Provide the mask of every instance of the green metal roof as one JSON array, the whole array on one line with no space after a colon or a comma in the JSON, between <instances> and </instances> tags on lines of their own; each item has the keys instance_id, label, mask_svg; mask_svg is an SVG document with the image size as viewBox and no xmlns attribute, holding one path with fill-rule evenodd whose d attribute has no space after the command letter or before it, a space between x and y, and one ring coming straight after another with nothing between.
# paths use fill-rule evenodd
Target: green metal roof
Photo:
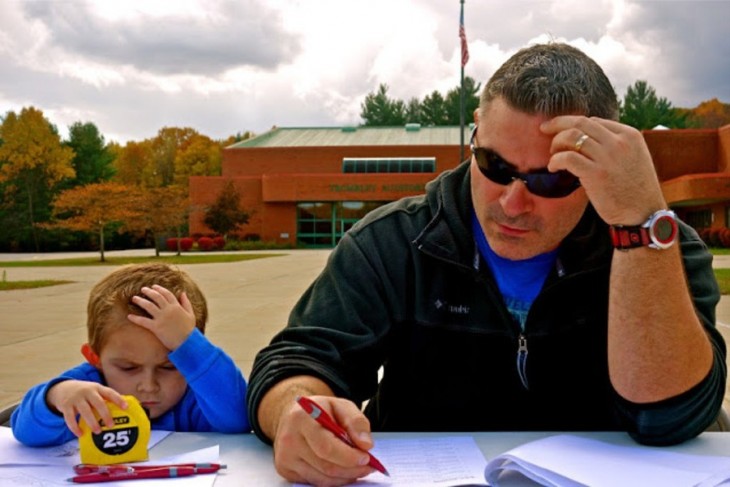
<instances>
[{"instance_id":1,"label":"green metal roof","mask_svg":"<svg viewBox=\"0 0 730 487\"><path fill-rule=\"evenodd\" d=\"M457 145L461 143L459 126L445 126L423 127L417 124L406 124L405 126L395 127L276 127L258 136L239 142L227 147L228 149L258 147L300 147L307 146L311 147L332 146L372 146L385 145L389 146L406 145ZM464 128L464 140L467 144L473 125L469 125Z\"/></svg>"}]
</instances>

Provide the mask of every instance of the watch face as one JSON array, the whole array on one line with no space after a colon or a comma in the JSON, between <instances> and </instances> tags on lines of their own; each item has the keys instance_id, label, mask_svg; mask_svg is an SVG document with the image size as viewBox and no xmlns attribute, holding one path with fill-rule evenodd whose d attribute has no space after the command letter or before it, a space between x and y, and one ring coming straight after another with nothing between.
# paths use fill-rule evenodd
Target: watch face
<instances>
[{"instance_id":1,"label":"watch face","mask_svg":"<svg viewBox=\"0 0 730 487\"><path fill-rule=\"evenodd\" d=\"M671 245L676 238L678 229L676 221L670 215L663 215L656 220L650 229L656 243L660 245Z\"/></svg>"}]
</instances>

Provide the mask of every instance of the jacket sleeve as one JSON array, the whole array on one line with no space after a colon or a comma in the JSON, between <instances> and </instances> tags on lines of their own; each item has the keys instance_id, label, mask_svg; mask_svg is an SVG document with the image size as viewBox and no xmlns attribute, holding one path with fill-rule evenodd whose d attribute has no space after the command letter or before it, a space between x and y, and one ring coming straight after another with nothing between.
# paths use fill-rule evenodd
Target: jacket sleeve
<instances>
[{"instance_id":1,"label":"jacket sleeve","mask_svg":"<svg viewBox=\"0 0 730 487\"><path fill-rule=\"evenodd\" d=\"M199 409L198 414L191 410L191 420L198 422L190 428L196 431L213 431L227 433L239 433L250 432L250 426L247 416L245 403L247 384L240 370L225 352L211 343L198 329L194 329L186 341L168 356L171 361L185 378L195 398L193 409Z\"/></svg>"},{"instance_id":2,"label":"jacket sleeve","mask_svg":"<svg viewBox=\"0 0 730 487\"><path fill-rule=\"evenodd\" d=\"M712 256L705 245L693 229L680 222L682 251L685 270L696 312L704 328L711 343L714 357L712 367L705 379L688 391L675 397L659 402L647 404L635 404L618 397L617 402L619 413L627 426L627 431L640 443L651 445L670 445L679 443L697 436L716 420L724 398L726 387L726 347L722 336L715 327L716 316L715 309L720 297L719 289L712 267Z\"/></svg>"},{"instance_id":3,"label":"jacket sleeve","mask_svg":"<svg viewBox=\"0 0 730 487\"><path fill-rule=\"evenodd\" d=\"M48 382L36 385L28 391L17 408L13 412L10 423L13 434L16 439L27 446L38 447L57 446L77 438L66 426L63 416L51 410L46 401L48 390L54 385L65 380L83 380L101 383L100 375L94 368L86 363L68 371Z\"/></svg>"},{"instance_id":4,"label":"jacket sleeve","mask_svg":"<svg viewBox=\"0 0 730 487\"><path fill-rule=\"evenodd\" d=\"M300 375L315 376L327 383L338 396L361 402L374 395L377 385L377 372L384 354L385 338L399 312L395 304L400 293L393 288L386 263L381 261L377 251L367 254L352 231L346 234L333 251L323 271L302 296L291 312L287 326L273 338L270 344L259 352L256 358L250 379L248 402L248 413L255 433L264 441L269 442L261 431L257 421L257 412L261 399L271 387L285 378Z\"/></svg>"}]
</instances>

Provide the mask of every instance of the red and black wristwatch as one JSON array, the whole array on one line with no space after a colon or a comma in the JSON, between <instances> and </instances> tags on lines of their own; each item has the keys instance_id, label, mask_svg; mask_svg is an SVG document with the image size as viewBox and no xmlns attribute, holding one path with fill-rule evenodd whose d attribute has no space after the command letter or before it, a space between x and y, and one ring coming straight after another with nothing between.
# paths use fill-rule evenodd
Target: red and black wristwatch
<instances>
[{"instance_id":1,"label":"red and black wristwatch","mask_svg":"<svg viewBox=\"0 0 730 487\"><path fill-rule=\"evenodd\" d=\"M666 249L672 246L678 237L678 227L676 215L672 210L659 210L651 215L647 221L640 225L635 226L613 225L610 226L610 232L613 245L616 249L623 250L647 246L654 249Z\"/></svg>"}]
</instances>

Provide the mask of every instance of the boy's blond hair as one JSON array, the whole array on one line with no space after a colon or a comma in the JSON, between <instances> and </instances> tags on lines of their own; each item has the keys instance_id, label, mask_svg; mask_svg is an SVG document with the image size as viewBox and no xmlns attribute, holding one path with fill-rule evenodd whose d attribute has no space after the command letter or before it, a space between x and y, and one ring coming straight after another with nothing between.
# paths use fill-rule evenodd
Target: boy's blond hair
<instances>
[{"instance_id":1,"label":"boy's blond hair","mask_svg":"<svg viewBox=\"0 0 730 487\"><path fill-rule=\"evenodd\" d=\"M87 328L89 345L96 353L100 352L110 331L121 323L127 322L126 315L131 314L149 316L147 312L131 302L131 298L136 295L144 297L141 291L141 287L150 287L155 284L165 287L177 297L184 291L191 302L196 321L196 327L204 333L208 316L207 303L201 290L188 274L176 267L160 263L147 263L125 265L106 276L91 289L87 309Z\"/></svg>"}]
</instances>

